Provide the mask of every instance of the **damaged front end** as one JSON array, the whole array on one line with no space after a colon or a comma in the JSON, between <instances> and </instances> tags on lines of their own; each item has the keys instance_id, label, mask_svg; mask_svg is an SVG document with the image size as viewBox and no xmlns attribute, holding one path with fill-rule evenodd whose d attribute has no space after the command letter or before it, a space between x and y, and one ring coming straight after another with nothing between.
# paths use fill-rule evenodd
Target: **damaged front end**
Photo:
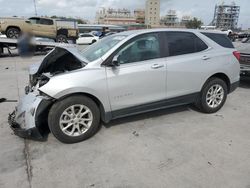
<instances>
[{"instance_id":1,"label":"damaged front end","mask_svg":"<svg viewBox=\"0 0 250 188\"><path fill-rule=\"evenodd\" d=\"M70 50L63 48L57 47L47 55L40 64L31 66L30 69L29 85L25 89L25 95L20 101L18 105L13 112L9 114L8 121L15 134L23 138L27 138L37 140L44 140L49 130L47 121L50 108L56 100L52 97L40 91L39 88L43 86L49 82L49 80L53 78L53 76L78 69L83 68L85 64Z\"/></svg>"},{"instance_id":2,"label":"damaged front end","mask_svg":"<svg viewBox=\"0 0 250 188\"><path fill-rule=\"evenodd\" d=\"M34 93L30 93L26 95L25 95L19 103L17 107L15 109L10 115L9 113L8 121L15 134L23 138L28 138L38 140L43 140L45 135L48 131L47 119L48 115L48 110L53 102L53 99L48 97L38 96Z\"/></svg>"}]
</instances>

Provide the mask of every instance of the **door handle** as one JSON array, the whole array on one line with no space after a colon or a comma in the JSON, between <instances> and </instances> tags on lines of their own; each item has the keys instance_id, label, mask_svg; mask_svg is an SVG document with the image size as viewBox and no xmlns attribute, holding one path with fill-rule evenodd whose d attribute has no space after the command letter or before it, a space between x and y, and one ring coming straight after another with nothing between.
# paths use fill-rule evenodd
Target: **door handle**
<instances>
[{"instance_id":1,"label":"door handle","mask_svg":"<svg viewBox=\"0 0 250 188\"><path fill-rule=\"evenodd\" d=\"M153 69L158 69L164 67L164 65L156 64L155 64L150 67Z\"/></svg>"},{"instance_id":2,"label":"door handle","mask_svg":"<svg viewBox=\"0 0 250 188\"><path fill-rule=\"evenodd\" d=\"M202 59L203 60L207 60L211 58L207 56L203 56Z\"/></svg>"}]
</instances>

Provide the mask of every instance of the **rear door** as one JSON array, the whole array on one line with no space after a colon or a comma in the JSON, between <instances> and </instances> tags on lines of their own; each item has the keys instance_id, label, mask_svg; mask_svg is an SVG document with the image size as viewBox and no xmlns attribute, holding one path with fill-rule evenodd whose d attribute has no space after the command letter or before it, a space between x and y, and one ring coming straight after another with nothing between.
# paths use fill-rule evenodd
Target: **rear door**
<instances>
[{"instance_id":1,"label":"rear door","mask_svg":"<svg viewBox=\"0 0 250 188\"><path fill-rule=\"evenodd\" d=\"M180 32L170 31L165 33L165 40L168 47L168 52L166 60L167 64L167 98L171 98L188 95L189 94L193 94L199 92L202 80L202 78L206 76L206 71L207 66L206 65L211 59L210 52L207 44L203 41L197 36L193 33L189 32Z\"/></svg>"},{"instance_id":2,"label":"rear door","mask_svg":"<svg viewBox=\"0 0 250 188\"><path fill-rule=\"evenodd\" d=\"M161 41L160 37L158 33L147 34L141 35L133 39L126 44L116 53L120 66L112 67L107 67L106 69L108 85L111 107L113 112L113 116L119 116L123 114L134 113L138 110L140 111L142 106L148 104L158 101L160 101L166 98L166 65L164 59L161 52ZM127 111L119 112L120 109L127 109Z\"/></svg>"}]
</instances>

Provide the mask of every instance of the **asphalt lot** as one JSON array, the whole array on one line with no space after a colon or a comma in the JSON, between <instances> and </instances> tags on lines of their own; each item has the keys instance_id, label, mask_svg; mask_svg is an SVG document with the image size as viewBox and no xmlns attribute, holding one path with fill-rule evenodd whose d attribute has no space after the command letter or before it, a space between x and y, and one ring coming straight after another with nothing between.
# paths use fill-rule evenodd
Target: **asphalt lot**
<instances>
[{"instance_id":1,"label":"asphalt lot","mask_svg":"<svg viewBox=\"0 0 250 188\"><path fill-rule=\"evenodd\" d=\"M219 188L250 188L250 99L250 81L244 81L235 93L230 95L223 109L217 113L209 115L200 113L189 106L174 108L117 120L103 127L93 138L81 143L70 145L63 144L58 141L50 133L46 142L38 142L21 139L13 134L7 123L7 115L14 110L16 103L0 103L0 188L42 188L46 187L75 188L95 187L100 188L163 188L167 187L194 188L198 187ZM17 100L24 95L24 87L28 82L28 66L42 59L43 56L36 56L30 59L23 59L19 57L0 57L0 98L4 97L13 100Z\"/></svg>"}]
</instances>

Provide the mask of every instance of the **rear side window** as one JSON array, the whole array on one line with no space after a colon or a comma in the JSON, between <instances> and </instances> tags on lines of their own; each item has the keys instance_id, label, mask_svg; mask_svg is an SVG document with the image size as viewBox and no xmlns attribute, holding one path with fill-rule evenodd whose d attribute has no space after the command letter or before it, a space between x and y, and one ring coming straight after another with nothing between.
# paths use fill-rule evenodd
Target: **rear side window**
<instances>
[{"instance_id":1,"label":"rear side window","mask_svg":"<svg viewBox=\"0 0 250 188\"><path fill-rule=\"evenodd\" d=\"M88 34L85 34L81 35L81 37L94 37L92 35Z\"/></svg>"},{"instance_id":2,"label":"rear side window","mask_svg":"<svg viewBox=\"0 0 250 188\"><path fill-rule=\"evenodd\" d=\"M169 51L169 56L174 56L187 54L199 52L204 50L208 48L208 46L198 37L192 33L186 32L166 32L167 39Z\"/></svg>"},{"instance_id":3,"label":"rear side window","mask_svg":"<svg viewBox=\"0 0 250 188\"><path fill-rule=\"evenodd\" d=\"M226 36L228 35L216 33L208 33L202 32L202 34L203 34L218 44L223 47L228 48L234 48L233 44L232 43L228 37Z\"/></svg>"},{"instance_id":4,"label":"rear side window","mask_svg":"<svg viewBox=\"0 0 250 188\"><path fill-rule=\"evenodd\" d=\"M40 24L45 25L53 25L53 20L47 19L41 19L40 22Z\"/></svg>"}]
</instances>

